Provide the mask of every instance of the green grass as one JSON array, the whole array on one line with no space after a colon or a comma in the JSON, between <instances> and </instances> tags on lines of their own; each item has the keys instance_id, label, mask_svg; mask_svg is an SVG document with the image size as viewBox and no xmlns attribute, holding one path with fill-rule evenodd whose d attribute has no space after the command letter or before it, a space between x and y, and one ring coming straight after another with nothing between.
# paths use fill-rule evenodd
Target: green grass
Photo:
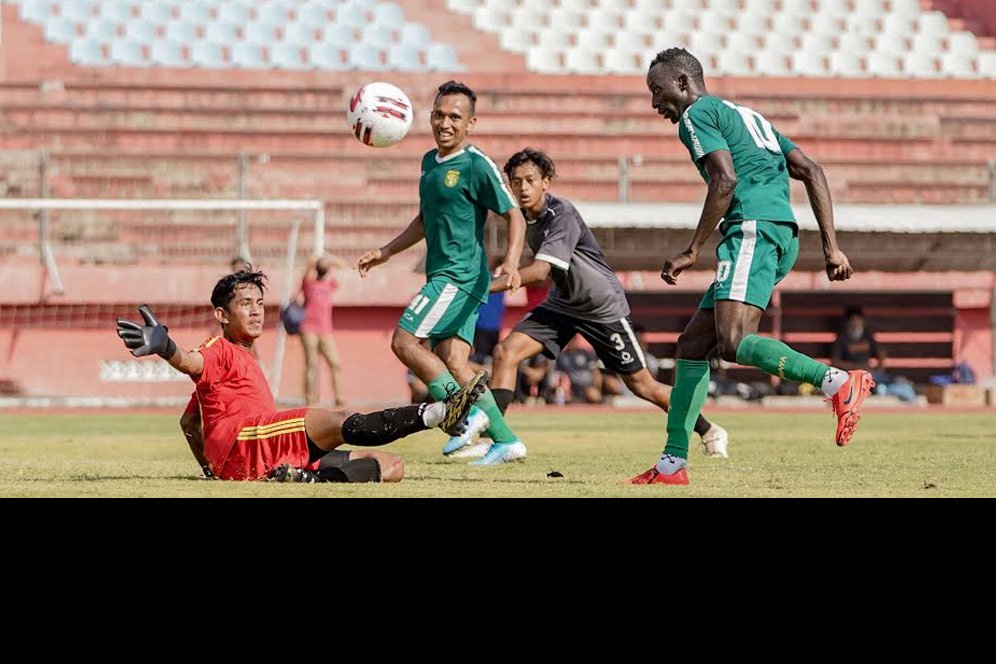
<instances>
[{"instance_id":1,"label":"green grass","mask_svg":"<svg viewBox=\"0 0 996 664\"><path fill-rule=\"evenodd\" d=\"M832 443L834 420L828 413L777 414L724 412L714 418L731 432L730 461L704 459L693 441L689 487L630 487L621 481L648 468L661 451L664 417L656 412L579 412L550 410L514 410L509 421L529 445L530 456L525 463L479 470L440 455L445 436L438 431L422 433L384 448L402 455L408 464L406 481L395 485L298 485L201 481L173 415L82 415L64 414L0 415L0 497L620 497L675 496L718 497L996 496L996 416L980 413L967 414L871 412L866 415L852 445L841 450ZM547 478L548 471L562 472L563 478Z\"/></svg>"}]
</instances>

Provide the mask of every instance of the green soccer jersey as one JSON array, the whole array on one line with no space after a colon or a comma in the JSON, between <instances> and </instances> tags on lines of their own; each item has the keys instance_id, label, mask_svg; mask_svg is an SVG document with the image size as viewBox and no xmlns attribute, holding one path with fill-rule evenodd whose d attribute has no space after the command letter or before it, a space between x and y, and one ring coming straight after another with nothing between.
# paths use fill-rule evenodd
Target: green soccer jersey
<instances>
[{"instance_id":1,"label":"green soccer jersey","mask_svg":"<svg viewBox=\"0 0 996 664\"><path fill-rule=\"evenodd\" d=\"M426 270L428 279L443 278L484 303L487 299L490 285L490 278L483 238L488 210L502 215L517 206L513 197L503 182L500 172L494 162L476 147L469 145L460 151L440 159L435 148L423 156L419 188L420 210L424 226L427 246Z\"/></svg>"},{"instance_id":2,"label":"green soccer jersey","mask_svg":"<svg viewBox=\"0 0 996 664\"><path fill-rule=\"evenodd\" d=\"M790 203L789 178L785 156L796 147L790 140L779 134L762 115L750 109L713 96L703 96L686 109L679 123L679 138L687 148L702 177L708 182L708 176L703 163L703 156L718 150L728 150L731 154L738 181L730 206L724 216L725 222L752 220L778 221L796 223ZM724 223L724 230L730 226Z\"/></svg>"}]
</instances>

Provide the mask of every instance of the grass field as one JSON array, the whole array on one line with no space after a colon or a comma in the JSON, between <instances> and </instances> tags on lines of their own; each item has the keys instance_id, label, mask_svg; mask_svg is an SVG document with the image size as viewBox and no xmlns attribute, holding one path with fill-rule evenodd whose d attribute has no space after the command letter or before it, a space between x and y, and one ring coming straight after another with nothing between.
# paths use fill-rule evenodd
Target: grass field
<instances>
[{"instance_id":1,"label":"grass field","mask_svg":"<svg viewBox=\"0 0 996 664\"><path fill-rule=\"evenodd\" d=\"M721 412L713 418L731 431L730 460L705 459L699 451L697 435L690 460L691 487L633 487L620 482L650 466L660 452L664 417L653 411L627 412L547 409L513 411L509 420L530 447L527 462L482 470L446 459L439 453L445 437L438 431L423 433L384 448L403 455L408 466L405 482L393 485L300 485L203 481L179 431L176 415L94 414L0 414L0 496L5 497L733 497L847 497L851 496L940 497L996 496L996 416L984 413L868 412L852 445L838 449L832 442L834 421L829 413L774 414L758 412ZM546 477L554 469L564 477Z\"/></svg>"}]
</instances>

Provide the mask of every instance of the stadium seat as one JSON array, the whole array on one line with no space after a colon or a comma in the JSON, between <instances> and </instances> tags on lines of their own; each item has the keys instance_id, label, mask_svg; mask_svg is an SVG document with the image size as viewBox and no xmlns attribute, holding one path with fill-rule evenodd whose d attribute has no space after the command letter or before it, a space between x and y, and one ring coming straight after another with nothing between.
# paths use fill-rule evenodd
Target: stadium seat
<instances>
[{"instance_id":1,"label":"stadium seat","mask_svg":"<svg viewBox=\"0 0 996 664\"><path fill-rule=\"evenodd\" d=\"M944 49L944 44L942 38L933 34L918 33L913 37L912 42L911 51L926 54L940 54Z\"/></svg>"},{"instance_id":2,"label":"stadium seat","mask_svg":"<svg viewBox=\"0 0 996 664\"><path fill-rule=\"evenodd\" d=\"M212 15L213 5L201 0L186 0L179 5L179 18L190 22L197 25L205 25L213 20Z\"/></svg>"},{"instance_id":3,"label":"stadium seat","mask_svg":"<svg viewBox=\"0 0 996 664\"><path fill-rule=\"evenodd\" d=\"M538 34L538 45L548 50L565 50L571 46L570 36L566 33L558 31L544 30Z\"/></svg>"},{"instance_id":4,"label":"stadium seat","mask_svg":"<svg viewBox=\"0 0 996 664\"><path fill-rule=\"evenodd\" d=\"M832 37L826 34L818 33L806 33L802 36L801 45L802 52L821 54L828 54L834 50L834 41Z\"/></svg>"},{"instance_id":5,"label":"stadium seat","mask_svg":"<svg viewBox=\"0 0 996 664\"><path fill-rule=\"evenodd\" d=\"M86 66L102 66L109 63L104 53L102 44L87 37L81 37L70 44L69 55L70 62Z\"/></svg>"},{"instance_id":6,"label":"stadium seat","mask_svg":"<svg viewBox=\"0 0 996 664\"><path fill-rule=\"evenodd\" d=\"M866 74L863 64L863 58L861 53L853 50L840 49L830 54L829 69L831 74L842 77L864 77Z\"/></svg>"},{"instance_id":7,"label":"stadium seat","mask_svg":"<svg viewBox=\"0 0 996 664\"><path fill-rule=\"evenodd\" d=\"M374 23L392 29L401 29L405 22L404 12L400 6L396 4L388 2L376 4L374 11Z\"/></svg>"},{"instance_id":8,"label":"stadium seat","mask_svg":"<svg viewBox=\"0 0 996 664\"><path fill-rule=\"evenodd\" d=\"M84 31L87 38L102 43L110 43L119 37L119 23L110 19L100 18L96 18L86 22Z\"/></svg>"},{"instance_id":9,"label":"stadium seat","mask_svg":"<svg viewBox=\"0 0 996 664\"><path fill-rule=\"evenodd\" d=\"M728 34L732 31L733 21L731 15L718 13L713 11L706 11L699 15L698 20L698 31L708 33L718 33L724 35Z\"/></svg>"},{"instance_id":10,"label":"stadium seat","mask_svg":"<svg viewBox=\"0 0 996 664\"><path fill-rule=\"evenodd\" d=\"M134 3L122 0L105 0L99 4L100 16L109 19L123 23L131 19L134 15L133 11Z\"/></svg>"},{"instance_id":11,"label":"stadium seat","mask_svg":"<svg viewBox=\"0 0 996 664\"><path fill-rule=\"evenodd\" d=\"M351 69L359 70L378 71L384 70L385 66L382 60L382 50L371 45L367 44L358 44L349 50L348 54L347 61Z\"/></svg>"},{"instance_id":12,"label":"stadium seat","mask_svg":"<svg viewBox=\"0 0 996 664\"><path fill-rule=\"evenodd\" d=\"M882 32L895 34L906 35L912 33L915 25L915 21L907 15L902 14L890 13L882 21Z\"/></svg>"},{"instance_id":13,"label":"stadium seat","mask_svg":"<svg viewBox=\"0 0 996 664\"><path fill-rule=\"evenodd\" d=\"M166 24L165 29L165 35L167 39L183 44L189 45L198 40L199 36L198 28L196 24L187 20L182 19L172 21Z\"/></svg>"},{"instance_id":14,"label":"stadium seat","mask_svg":"<svg viewBox=\"0 0 996 664\"><path fill-rule=\"evenodd\" d=\"M318 43L308 47L308 59L311 66L319 69L335 71L343 71L349 69L344 56L345 51L336 44L326 43Z\"/></svg>"},{"instance_id":15,"label":"stadium seat","mask_svg":"<svg viewBox=\"0 0 996 664\"><path fill-rule=\"evenodd\" d=\"M624 20L624 14L618 10L610 9L597 8L591 10L588 14L588 29L617 31L622 27Z\"/></svg>"},{"instance_id":16,"label":"stadium seat","mask_svg":"<svg viewBox=\"0 0 996 664\"><path fill-rule=\"evenodd\" d=\"M511 23L512 27L525 30L541 30L550 25L547 19L547 13L531 9L520 8L511 15Z\"/></svg>"},{"instance_id":17,"label":"stadium seat","mask_svg":"<svg viewBox=\"0 0 996 664\"><path fill-rule=\"evenodd\" d=\"M937 78L941 75L936 58L931 51L922 51L915 49L903 55L903 70L906 75L917 78Z\"/></svg>"},{"instance_id":18,"label":"stadium seat","mask_svg":"<svg viewBox=\"0 0 996 664\"><path fill-rule=\"evenodd\" d=\"M527 54L527 66L532 71L542 73L563 73L563 66L561 62L562 53L558 51L546 48L542 46L536 46L529 50Z\"/></svg>"},{"instance_id":19,"label":"stadium seat","mask_svg":"<svg viewBox=\"0 0 996 664\"><path fill-rule=\"evenodd\" d=\"M491 31L497 31L509 26L511 26L511 13L505 9L501 9L489 7L481 7L474 11L473 19L473 23L476 28L480 30Z\"/></svg>"},{"instance_id":20,"label":"stadium seat","mask_svg":"<svg viewBox=\"0 0 996 664\"><path fill-rule=\"evenodd\" d=\"M950 28L947 18L942 12L938 11L924 12L917 18L917 31L922 34L931 34L943 37L949 34Z\"/></svg>"},{"instance_id":21,"label":"stadium seat","mask_svg":"<svg viewBox=\"0 0 996 664\"><path fill-rule=\"evenodd\" d=\"M744 7L742 12L733 12L741 18L751 15L756 16L771 17L776 11L776 0L744 0Z\"/></svg>"},{"instance_id":22,"label":"stadium seat","mask_svg":"<svg viewBox=\"0 0 996 664\"><path fill-rule=\"evenodd\" d=\"M20 15L22 19L39 23L45 22L48 18L54 15L54 3L47 0L30 0L22 3L20 7Z\"/></svg>"},{"instance_id":23,"label":"stadium seat","mask_svg":"<svg viewBox=\"0 0 996 664\"><path fill-rule=\"evenodd\" d=\"M227 68L228 64L225 59L223 47L219 44L208 41L199 41L191 45L190 50L190 61L197 66L207 68Z\"/></svg>"},{"instance_id":24,"label":"stadium seat","mask_svg":"<svg viewBox=\"0 0 996 664\"><path fill-rule=\"evenodd\" d=\"M574 31L585 26L585 13L572 9L562 7L558 7L550 10L547 16L547 25L566 31Z\"/></svg>"},{"instance_id":25,"label":"stadium seat","mask_svg":"<svg viewBox=\"0 0 996 664\"><path fill-rule=\"evenodd\" d=\"M707 11L723 14L730 16L740 13L740 8L738 4L738 0L704 0L704 6Z\"/></svg>"},{"instance_id":26,"label":"stadium seat","mask_svg":"<svg viewBox=\"0 0 996 664\"><path fill-rule=\"evenodd\" d=\"M730 36L742 35L757 36L767 35L771 30L769 14L742 14L736 18L736 29Z\"/></svg>"},{"instance_id":27,"label":"stadium seat","mask_svg":"<svg viewBox=\"0 0 996 664\"><path fill-rule=\"evenodd\" d=\"M565 53L565 65L567 70L573 73L582 74L595 74L601 72L601 66L597 54L585 49L570 48Z\"/></svg>"},{"instance_id":28,"label":"stadium seat","mask_svg":"<svg viewBox=\"0 0 996 664\"><path fill-rule=\"evenodd\" d=\"M810 17L809 22L811 33L823 34L831 37L835 37L846 32L847 28L847 24L846 20L838 16L832 15L822 15L818 14Z\"/></svg>"},{"instance_id":29,"label":"stadium seat","mask_svg":"<svg viewBox=\"0 0 996 664\"><path fill-rule=\"evenodd\" d=\"M60 16L78 23L85 23L96 14L95 10L98 3L92 0L62 0L60 7Z\"/></svg>"},{"instance_id":30,"label":"stadium seat","mask_svg":"<svg viewBox=\"0 0 996 664\"><path fill-rule=\"evenodd\" d=\"M337 8L335 12L335 19L336 23L349 26L356 29L361 29L370 22L368 15L367 10L360 6L353 4L344 4Z\"/></svg>"},{"instance_id":31,"label":"stadium seat","mask_svg":"<svg viewBox=\"0 0 996 664\"><path fill-rule=\"evenodd\" d=\"M298 6L296 16L299 23L319 28L325 27L329 20L330 11L328 6L314 2L309 2L302 5Z\"/></svg>"},{"instance_id":32,"label":"stadium seat","mask_svg":"<svg viewBox=\"0 0 996 664\"><path fill-rule=\"evenodd\" d=\"M183 55L182 48L180 43L169 39L162 39L153 43L150 49L150 62L160 66L169 67L185 67L190 65Z\"/></svg>"},{"instance_id":33,"label":"stadium seat","mask_svg":"<svg viewBox=\"0 0 996 664\"><path fill-rule=\"evenodd\" d=\"M850 0L817 0L817 14L823 16L833 16L841 18L846 16L851 13L851 9Z\"/></svg>"},{"instance_id":34,"label":"stadium seat","mask_svg":"<svg viewBox=\"0 0 996 664\"><path fill-rule=\"evenodd\" d=\"M278 26L271 24L258 21L251 21L243 26L243 39L248 42L264 45L272 44L278 41Z\"/></svg>"},{"instance_id":35,"label":"stadium seat","mask_svg":"<svg viewBox=\"0 0 996 664\"><path fill-rule=\"evenodd\" d=\"M985 51L978 54L977 62L978 72L980 76L987 78L996 79L996 51Z\"/></svg>"},{"instance_id":36,"label":"stadium seat","mask_svg":"<svg viewBox=\"0 0 996 664\"><path fill-rule=\"evenodd\" d=\"M385 50L394 42L393 29L374 23L372 23L365 26L361 35L361 43L368 44L377 47L378 49Z\"/></svg>"},{"instance_id":37,"label":"stadium seat","mask_svg":"<svg viewBox=\"0 0 996 664\"><path fill-rule=\"evenodd\" d=\"M278 42L271 45L269 49L270 63L273 67L286 70L304 70L309 69L309 65L302 57L302 47L299 43Z\"/></svg>"},{"instance_id":38,"label":"stadium seat","mask_svg":"<svg viewBox=\"0 0 996 664\"><path fill-rule=\"evenodd\" d=\"M239 41L235 43L231 46L231 64L239 68L248 69L264 69L268 68L263 46L257 43Z\"/></svg>"},{"instance_id":39,"label":"stadium seat","mask_svg":"<svg viewBox=\"0 0 996 664\"><path fill-rule=\"evenodd\" d=\"M781 0L782 10L782 15L786 15L800 17L807 17L814 13L815 9L814 4L811 0ZM777 19L778 14L774 15Z\"/></svg>"},{"instance_id":40,"label":"stadium seat","mask_svg":"<svg viewBox=\"0 0 996 664\"><path fill-rule=\"evenodd\" d=\"M609 49L604 52L603 60L603 64L606 70L613 73L622 74L640 74L645 72L639 59L643 51L636 51L630 48L623 47Z\"/></svg>"},{"instance_id":41,"label":"stadium seat","mask_svg":"<svg viewBox=\"0 0 996 664\"><path fill-rule=\"evenodd\" d=\"M756 74L762 76L784 76L790 74L790 70L788 66L788 58L784 55L780 53L774 53L763 51L756 54L754 58L754 69Z\"/></svg>"},{"instance_id":42,"label":"stadium seat","mask_svg":"<svg viewBox=\"0 0 996 664\"><path fill-rule=\"evenodd\" d=\"M975 78L977 74L974 68L975 62L975 54L964 54L956 52L947 52L941 56L941 69L944 74L949 77L968 78Z\"/></svg>"},{"instance_id":43,"label":"stadium seat","mask_svg":"<svg viewBox=\"0 0 996 664\"><path fill-rule=\"evenodd\" d=\"M68 18L58 17L52 17L45 22L44 27L44 34L46 40L61 44L70 44L77 38L77 21Z\"/></svg>"},{"instance_id":44,"label":"stadium seat","mask_svg":"<svg viewBox=\"0 0 996 664\"><path fill-rule=\"evenodd\" d=\"M276 26L283 26L290 21L291 14L294 4L285 2L269 2L258 7L257 10L256 20L260 22Z\"/></svg>"},{"instance_id":45,"label":"stadium seat","mask_svg":"<svg viewBox=\"0 0 996 664\"><path fill-rule=\"evenodd\" d=\"M858 19L867 22L871 22L882 19L889 12L883 0L858 0L853 3L853 12L848 19Z\"/></svg>"},{"instance_id":46,"label":"stadium seat","mask_svg":"<svg viewBox=\"0 0 996 664\"><path fill-rule=\"evenodd\" d=\"M772 32L787 35L797 35L806 31L806 24L805 20L802 16L790 13L784 12L773 15L772 20Z\"/></svg>"},{"instance_id":47,"label":"stadium seat","mask_svg":"<svg viewBox=\"0 0 996 664\"><path fill-rule=\"evenodd\" d=\"M966 31L951 32L947 38L947 49L948 51L965 55L976 55L979 51L978 42L976 37L973 33Z\"/></svg>"},{"instance_id":48,"label":"stadium seat","mask_svg":"<svg viewBox=\"0 0 996 664\"><path fill-rule=\"evenodd\" d=\"M147 66L149 63L143 52L143 42L126 39L119 39L111 44L110 51L110 60L116 64L124 66L141 67Z\"/></svg>"},{"instance_id":49,"label":"stadium seat","mask_svg":"<svg viewBox=\"0 0 996 664\"><path fill-rule=\"evenodd\" d=\"M886 78L897 78L901 77L901 72L899 66L899 58L892 53L872 52L866 56L866 65L868 73L874 76Z\"/></svg>"},{"instance_id":50,"label":"stadium seat","mask_svg":"<svg viewBox=\"0 0 996 664\"><path fill-rule=\"evenodd\" d=\"M871 49L868 37L862 35L851 33L847 33L840 36L838 40L837 51L862 55L868 53Z\"/></svg>"},{"instance_id":51,"label":"stadium seat","mask_svg":"<svg viewBox=\"0 0 996 664\"><path fill-rule=\"evenodd\" d=\"M749 76L753 74L753 70L749 58L752 51L727 48L720 52L717 58L716 69L716 73L727 76Z\"/></svg>"},{"instance_id":52,"label":"stadium seat","mask_svg":"<svg viewBox=\"0 0 996 664\"><path fill-rule=\"evenodd\" d=\"M316 41L316 36L318 33L318 26L304 22L291 22L283 26L281 41L290 44L296 45L300 47L306 47Z\"/></svg>"},{"instance_id":53,"label":"stadium seat","mask_svg":"<svg viewBox=\"0 0 996 664\"><path fill-rule=\"evenodd\" d=\"M614 35L614 33L598 29L582 29L576 33L576 47L600 53L609 48Z\"/></svg>"},{"instance_id":54,"label":"stadium seat","mask_svg":"<svg viewBox=\"0 0 996 664\"><path fill-rule=\"evenodd\" d=\"M881 53L885 53L899 55L906 53L909 49L906 37L898 34L883 33L874 39L874 51Z\"/></svg>"},{"instance_id":55,"label":"stadium seat","mask_svg":"<svg viewBox=\"0 0 996 664\"><path fill-rule=\"evenodd\" d=\"M234 23L217 21L207 23L205 30L205 40L221 44L232 44L238 40L238 28Z\"/></svg>"},{"instance_id":56,"label":"stadium seat","mask_svg":"<svg viewBox=\"0 0 996 664\"><path fill-rule=\"evenodd\" d=\"M890 15L902 16L913 19L921 13L920 0L891 0L890 5Z\"/></svg>"},{"instance_id":57,"label":"stadium seat","mask_svg":"<svg viewBox=\"0 0 996 664\"><path fill-rule=\"evenodd\" d=\"M793 72L801 76L814 77L822 77L828 75L828 71L825 52L817 52L806 50L792 54L791 59L791 65Z\"/></svg>"},{"instance_id":58,"label":"stadium seat","mask_svg":"<svg viewBox=\"0 0 996 664\"><path fill-rule=\"evenodd\" d=\"M397 43L390 46L388 53L388 64L391 69L404 72L424 72L429 70L429 67L423 63L423 51L418 47L413 45L402 43Z\"/></svg>"},{"instance_id":59,"label":"stadium seat","mask_svg":"<svg viewBox=\"0 0 996 664\"><path fill-rule=\"evenodd\" d=\"M518 30L511 28L506 28L499 33L499 44L503 49L519 53L523 53L536 44L536 39L534 33Z\"/></svg>"},{"instance_id":60,"label":"stadium seat","mask_svg":"<svg viewBox=\"0 0 996 664\"><path fill-rule=\"evenodd\" d=\"M470 14L483 4L482 0L447 0L447 6L451 9L458 12L466 14Z\"/></svg>"},{"instance_id":61,"label":"stadium seat","mask_svg":"<svg viewBox=\"0 0 996 664\"><path fill-rule=\"evenodd\" d=\"M428 28L422 23L411 22L407 22L403 27L400 34L400 39L401 43L408 44L424 50L433 43L431 34Z\"/></svg>"},{"instance_id":62,"label":"stadium seat","mask_svg":"<svg viewBox=\"0 0 996 664\"><path fill-rule=\"evenodd\" d=\"M166 24L174 18L173 12L174 8L174 3L169 3L150 1L147 0L139 5L139 16L145 20L155 24Z\"/></svg>"},{"instance_id":63,"label":"stadium seat","mask_svg":"<svg viewBox=\"0 0 996 664\"><path fill-rule=\"evenodd\" d=\"M559 7L575 11L588 11L591 7L591 3L587 0L560 0L558 5Z\"/></svg>"},{"instance_id":64,"label":"stadium seat","mask_svg":"<svg viewBox=\"0 0 996 664\"><path fill-rule=\"evenodd\" d=\"M156 40L158 32L156 24L140 18L133 18L124 23L124 34L126 38L144 44L150 44Z\"/></svg>"},{"instance_id":65,"label":"stadium seat","mask_svg":"<svg viewBox=\"0 0 996 664\"><path fill-rule=\"evenodd\" d=\"M430 68L435 71L452 72L458 72L465 71L465 67L460 63L456 52L451 45L444 43L433 43L426 52L427 63Z\"/></svg>"},{"instance_id":66,"label":"stadium seat","mask_svg":"<svg viewBox=\"0 0 996 664\"><path fill-rule=\"evenodd\" d=\"M776 53L787 56L795 53L798 48L797 44L794 38L783 33L776 32L772 32L763 39L763 51L770 53Z\"/></svg>"},{"instance_id":67,"label":"stadium seat","mask_svg":"<svg viewBox=\"0 0 996 664\"><path fill-rule=\"evenodd\" d=\"M250 20L251 14L251 6L245 3L236 1L230 1L218 5L218 20L228 22L237 25L244 25Z\"/></svg>"},{"instance_id":68,"label":"stadium seat","mask_svg":"<svg viewBox=\"0 0 996 664\"><path fill-rule=\"evenodd\" d=\"M353 29L349 26L336 23L325 25L320 41L322 44L334 46L344 50L350 48L353 44L355 40Z\"/></svg>"}]
</instances>

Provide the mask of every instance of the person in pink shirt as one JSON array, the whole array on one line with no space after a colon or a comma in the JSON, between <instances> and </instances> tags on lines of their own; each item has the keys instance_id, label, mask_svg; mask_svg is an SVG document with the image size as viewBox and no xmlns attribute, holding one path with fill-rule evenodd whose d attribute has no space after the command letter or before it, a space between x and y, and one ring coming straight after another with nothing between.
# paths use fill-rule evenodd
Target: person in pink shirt
<instances>
[{"instance_id":1,"label":"person in pink shirt","mask_svg":"<svg viewBox=\"0 0 996 664\"><path fill-rule=\"evenodd\" d=\"M333 271L347 266L344 262L326 254L312 261L304 277L297 300L304 310L304 316L300 326L300 332L305 358L304 392L307 405L316 404L318 393L318 375L319 353L323 356L330 369L332 386L336 406L344 406L346 402L344 396L340 357L333 337L332 308L333 293L339 287Z\"/></svg>"}]
</instances>

